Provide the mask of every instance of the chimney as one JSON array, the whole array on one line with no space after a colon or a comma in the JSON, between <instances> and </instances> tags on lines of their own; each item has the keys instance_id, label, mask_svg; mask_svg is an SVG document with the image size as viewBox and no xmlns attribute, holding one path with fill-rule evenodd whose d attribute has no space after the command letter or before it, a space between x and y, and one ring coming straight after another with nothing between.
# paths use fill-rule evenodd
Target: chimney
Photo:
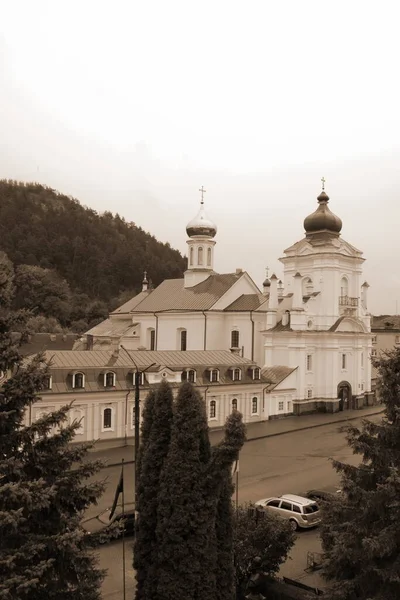
<instances>
[{"instance_id":1,"label":"chimney","mask_svg":"<svg viewBox=\"0 0 400 600\"><path fill-rule=\"evenodd\" d=\"M301 275L298 271L294 276L294 281L293 300L292 307L293 309L297 309L302 308L303 304L302 293L302 277Z\"/></svg>"},{"instance_id":2,"label":"chimney","mask_svg":"<svg viewBox=\"0 0 400 600\"><path fill-rule=\"evenodd\" d=\"M370 287L368 283L366 282L364 282L361 288L361 303L365 310L366 309L367 311L368 305L368 288Z\"/></svg>"},{"instance_id":3,"label":"chimney","mask_svg":"<svg viewBox=\"0 0 400 600\"><path fill-rule=\"evenodd\" d=\"M277 278L275 274L274 273L271 277L270 282L270 288L269 303L268 308L276 310L278 307L278 301Z\"/></svg>"},{"instance_id":4,"label":"chimney","mask_svg":"<svg viewBox=\"0 0 400 600\"><path fill-rule=\"evenodd\" d=\"M114 358L118 358L119 355L120 339L119 337L111 337L111 343L112 357Z\"/></svg>"},{"instance_id":5,"label":"chimney","mask_svg":"<svg viewBox=\"0 0 400 600\"><path fill-rule=\"evenodd\" d=\"M283 284L281 280L279 280L278 285L278 298L282 298L283 297L284 287L283 289Z\"/></svg>"},{"instance_id":6,"label":"chimney","mask_svg":"<svg viewBox=\"0 0 400 600\"><path fill-rule=\"evenodd\" d=\"M142 283L142 291L146 291L148 290L148 286L147 273L148 272L144 271L144 277Z\"/></svg>"},{"instance_id":7,"label":"chimney","mask_svg":"<svg viewBox=\"0 0 400 600\"><path fill-rule=\"evenodd\" d=\"M239 275L243 273L243 269L241 268L236 268L236 275Z\"/></svg>"}]
</instances>

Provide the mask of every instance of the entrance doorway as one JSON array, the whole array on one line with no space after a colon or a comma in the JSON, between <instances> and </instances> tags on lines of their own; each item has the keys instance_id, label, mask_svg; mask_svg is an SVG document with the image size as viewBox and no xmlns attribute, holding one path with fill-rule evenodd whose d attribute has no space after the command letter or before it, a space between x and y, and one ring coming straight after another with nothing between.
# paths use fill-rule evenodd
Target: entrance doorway
<instances>
[{"instance_id":1,"label":"entrance doorway","mask_svg":"<svg viewBox=\"0 0 400 600\"><path fill-rule=\"evenodd\" d=\"M350 404L352 396L351 386L347 381L342 381L338 386L338 392L337 392L339 400L339 410L343 411L350 408Z\"/></svg>"}]
</instances>

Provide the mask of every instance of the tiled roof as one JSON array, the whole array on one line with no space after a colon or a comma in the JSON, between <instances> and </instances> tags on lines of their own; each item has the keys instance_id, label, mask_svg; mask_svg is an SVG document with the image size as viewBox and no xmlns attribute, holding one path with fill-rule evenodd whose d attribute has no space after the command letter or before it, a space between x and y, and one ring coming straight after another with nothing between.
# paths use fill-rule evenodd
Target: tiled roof
<instances>
[{"instance_id":1,"label":"tiled roof","mask_svg":"<svg viewBox=\"0 0 400 600\"><path fill-rule=\"evenodd\" d=\"M273 389L275 387L285 379L293 372L295 371L297 367L293 368L287 366L281 365L274 365L276 366L267 367L263 368L261 372L263 379L268 381L271 383L271 387L268 389Z\"/></svg>"},{"instance_id":2,"label":"tiled roof","mask_svg":"<svg viewBox=\"0 0 400 600\"><path fill-rule=\"evenodd\" d=\"M143 369L155 363L153 371L162 366L177 369L198 366L209 367L228 367L237 365L248 366L255 364L255 362L228 351L128 351L121 347L117 357L113 356L113 352L97 350L93 351L47 351L45 355L46 359L51 361L53 368L70 369L103 368L135 368L135 362L139 369Z\"/></svg>"},{"instance_id":3,"label":"tiled roof","mask_svg":"<svg viewBox=\"0 0 400 600\"><path fill-rule=\"evenodd\" d=\"M121 336L138 323L132 323L131 317L130 319L112 319L108 318L92 328L86 332L86 335L100 336L104 337Z\"/></svg>"},{"instance_id":4,"label":"tiled roof","mask_svg":"<svg viewBox=\"0 0 400 600\"><path fill-rule=\"evenodd\" d=\"M379 316L373 316L371 323L371 330L380 330L391 331L400 330L400 315L381 315Z\"/></svg>"},{"instance_id":5,"label":"tiled roof","mask_svg":"<svg viewBox=\"0 0 400 600\"><path fill-rule=\"evenodd\" d=\"M191 310L198 311L210 309L232 286L244 273L218 274L211 275L204 281L190 288L184 288L184 279L174 279L166 280L162 283L148 296L131 310L131 312L151 312Z\"/></svg>"},{"instance_id":6,"label":"tiled roof","mask_svg":"<svg viewBox=\"0 0 400 600\"><path fill-rule=\"evenodd\" d=\"M258 309L263 303L267 302L267 298L262 294L243 294L228 306L224 311L252 311Z\"/></svg>"},{"instance_id":7,"label":"tiled roof","mask_svg":"<svg viewBox=\"0 0 400 600\"><path fill-rule=\"evenodd\" d=\"M19 351L24 356L41 352L50 349L71 351L75 342L79 336L78 334L65 334L59 333L55 334L45 333L35 333L30 336L28 341L21 345Z\"/></svg>"},{"instance_id":8,"label":"tiled roof","mask_svg":"<svg viewBox=\"0 0 400 600\"><path fill-rule=\"evenodd\" d=\"M125 303L121 306L114 310L111 314L123 314L127 313L128 314L135 309L137 305L145 299L150 293L155 290L148 289L150 290L143 291L138 294Z\"/></svg>"}]
</instances>

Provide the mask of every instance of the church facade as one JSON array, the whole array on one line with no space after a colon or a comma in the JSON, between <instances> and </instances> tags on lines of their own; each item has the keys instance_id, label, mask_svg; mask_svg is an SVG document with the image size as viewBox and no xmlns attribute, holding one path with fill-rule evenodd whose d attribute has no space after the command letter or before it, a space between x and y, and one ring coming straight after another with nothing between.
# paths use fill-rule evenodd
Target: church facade
<instances>
[{"instance_id":1,"label":"church facade","mask_svg":"<svg viewBox=\"0 0 400 600\"><path fill-rule=\"evenodd\" d=\"M89 350L104 350L121 346L129 350L156 351L229 351L261 366L262 374L269 370L290 369L292 382L284 413L300 414L320 410L335 411L371 403L371 317L368 311L368 284L362 280L363 253L341 238L342 221L328 208L329 198L324 190L318 197L317 209L304 220L305 237L285 250L281 259L283 270L281 281L275 274L265 280L261 291L247 272L237 269L235 273L219 274L214 271L217 227L206 215L202 198L199 213L187 224L188 266L183 278L163 281L156 289L150 289L145 273L142 292L110 314L108 319L86 333L75 348ZM280 413L274 405L283 403L278 394L267 398L272 415Z\"/></svg>"}]
</instances>

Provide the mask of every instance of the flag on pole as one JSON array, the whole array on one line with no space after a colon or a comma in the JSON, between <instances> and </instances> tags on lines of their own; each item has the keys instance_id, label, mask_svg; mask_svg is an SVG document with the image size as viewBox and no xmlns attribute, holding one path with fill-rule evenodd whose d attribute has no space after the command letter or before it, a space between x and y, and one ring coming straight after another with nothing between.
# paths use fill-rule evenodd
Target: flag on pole
<instances>
[{"instance_id":1,"label":"flag on pole","mask_svg":"<svg viewBox=\"0 0 400 600\"><path fill-rule=\"evenodd\" d=\"M122 463L121 473L119 481L116 490L113 504L111 510L109 518L111 520L115 512L120 494L123 493L124 489L124 470L123 465Z\"/></svg>"}]
</instances>

